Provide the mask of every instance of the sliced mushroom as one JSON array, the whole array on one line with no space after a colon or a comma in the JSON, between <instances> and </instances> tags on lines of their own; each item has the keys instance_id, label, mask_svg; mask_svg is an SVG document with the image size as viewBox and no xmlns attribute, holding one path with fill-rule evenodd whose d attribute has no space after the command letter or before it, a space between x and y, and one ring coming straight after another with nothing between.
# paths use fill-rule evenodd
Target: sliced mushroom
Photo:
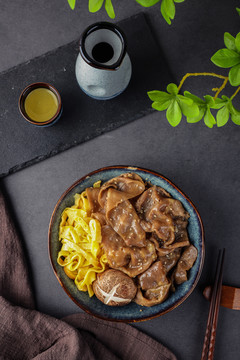
<instances>
[{"instance_id":1,"label":"sliced mushroom","mask_svg":"<svg viewBox=\"0 0 240 360\"><path fill-rule=\"evenodd\" d=\"M145 306L152 306L158 304L162 302L167 298L171 284L169 280L166 276L166 272L163 265L161 261L157 261L147 270L142 274L138 276L139 286L136 296L134 300L137 304Z\"/></svg>"},{"instance_id":2,"label":"sliced mushroom","mask_svg":"<svg viewBox=\"0 0 240 360\"><path fill-rule=\"evenodd\" d=\"M185 249L178 262L176 269L175 269L173 278L175 283L179 285L188 280L187 276L187 272L191 269L195 262L197 258L198 252L196 248L192 245L190 245Z\"/></svg>"}]
</instances>

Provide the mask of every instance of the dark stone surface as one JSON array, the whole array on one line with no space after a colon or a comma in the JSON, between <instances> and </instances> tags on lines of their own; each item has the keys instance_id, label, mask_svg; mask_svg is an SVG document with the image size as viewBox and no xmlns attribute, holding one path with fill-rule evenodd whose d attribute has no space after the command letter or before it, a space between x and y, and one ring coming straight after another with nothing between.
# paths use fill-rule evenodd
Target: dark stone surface
<instances>
[{"instance_id":1,"label":"dark stone surface","mask_svg":"<svg viewBox=\"0 0 240 360\"><path fill-rule=\"evenodd\" d=\"M3 73L0 77L0 99L1 134L0 151L4 159L0 164L0 175L6 175L83 142L141 117L152 111L151 104L146 92L153 87L156 80L165 87L172 79L160 49L153 38L143 13L120 22L120 26L126 34L128 47L127 48L132 64L132 76L128 88L120 95L110 101L100 101L92 99L83 93L79 87L75 75L75 64L78 53L78 46L79 40L73 42ZM63 115L55 125L47 128L40 128L30 124L22 118L17 106L20 93L27 85L36 82L47 82L56 87L60 93L63 105Z\"/></svg>"}]
</instances>

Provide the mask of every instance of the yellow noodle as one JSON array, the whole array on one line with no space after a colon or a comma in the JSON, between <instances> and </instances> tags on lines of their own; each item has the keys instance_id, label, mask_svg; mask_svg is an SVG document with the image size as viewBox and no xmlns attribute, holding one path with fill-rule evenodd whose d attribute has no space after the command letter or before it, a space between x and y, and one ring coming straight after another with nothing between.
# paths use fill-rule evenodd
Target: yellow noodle
<instances>
[{"instance_id":1,"label":"yellow noodle","mask_svg":"<svg viewBox=\"0 0 240 360\"><path fill-rule=\"evenodd\" d=\"M101 180L98 181L93 184L93 188L100 188L101 186Z\"/></svg>"},{"instance_id":2,"label":"yellow noodle","mask_svg":"<svg viewBox=\"0 0 240 360\"><path fill-rule=\"evenodd\" d=\"M59 265L63 267L65 272L70 278L74 280L77 287L80 291L88 291L90 298L94 293L92 287L92 283L96 278L96 274L104 271L106 267L107 261L106 256L103 251L101 244L101 226L99 221L90 217L90 209L88 200L85 191L80 194L75 194L75 204L71 207L65 209L62 214L59 230L59 240L63 243L60 252L59 250L57 261ZM96 188L100 187L100 182L93 184Z\"/></svg>"}]
</instances>

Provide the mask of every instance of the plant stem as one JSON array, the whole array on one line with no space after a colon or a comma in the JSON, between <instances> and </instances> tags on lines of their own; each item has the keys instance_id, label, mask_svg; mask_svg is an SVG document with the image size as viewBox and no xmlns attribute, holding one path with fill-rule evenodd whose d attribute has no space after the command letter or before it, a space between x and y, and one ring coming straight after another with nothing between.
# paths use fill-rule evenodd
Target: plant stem
<instances>
[{"instance_id":1,"label":"plant stem","mask_svg":"<svg viewBox=\"0 0 240 360\"><path fill-rule=\"evenodd\" d=\"M240 85L235 92L231 97L230 99L232 100L237 94L240 90Z\"/></svg>"},{"instance_id":2,"label":"plant stem","mask_svg":"<svg viewBox=\"0 0 240 360\"><path fill-rule=\"evenodd\" d=\"M224 81L221 87L220 88L212 89L216 91L217 91L214 97L214 99L216 99L221 91L224 89L228 81L228 77L226 76L221 75L214 73L210 73L204 72L202 73L187 73L182 79L178 87L178 90L179 92L183 85L183 84L188 77L197 76L209 76L216 77L222 79L224 79ZM232 95L235 96L236 94Z\"/></svg>"}]
</instances>

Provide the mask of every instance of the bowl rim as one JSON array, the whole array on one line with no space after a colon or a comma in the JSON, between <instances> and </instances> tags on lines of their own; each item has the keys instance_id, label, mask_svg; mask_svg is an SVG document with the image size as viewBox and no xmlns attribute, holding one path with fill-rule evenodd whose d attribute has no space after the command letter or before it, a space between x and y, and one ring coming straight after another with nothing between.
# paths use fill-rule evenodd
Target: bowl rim
<instances>
[{"instance_id":1,"label":"bowl rim","mask_svg":"<svg viewBox=\"0 0 240 360\"><path fill-rule=\"evenodd\" d=\"M113 165L100 168L89 173L85 175L76 181L70 186L66 189L57 202L52 213L50 220L48 232L48 253L50 262L54 273L57 279L61 286L73 302L85 312L95 317L103 320L115 322L132 323L140 322L153 319L161 316L173 310L183 303L190 295L195 288L200 278L202 271L204 263L205 255L205 234L202 220L200 215L196 207L187 195L177 186L170 180L164 176L157 172L142 167L126 165ZM199 267L197 274L191 287L183 297L181 297L178 301L168 308L160 312L153 315L148 316L137 319L124 319L110 318L96 314L80 303L75 299L59 277L53 261L53 257L51 251L51 238L53 223L56 212L62 201L71 190L86 179L97 173L114 169L127 170L142 171L161 178L166 181L180 193L190 204L193 208L197 215L201 230L201 239L202 243L200 256L201 256Z\"/></svg>"}]
</instances>

